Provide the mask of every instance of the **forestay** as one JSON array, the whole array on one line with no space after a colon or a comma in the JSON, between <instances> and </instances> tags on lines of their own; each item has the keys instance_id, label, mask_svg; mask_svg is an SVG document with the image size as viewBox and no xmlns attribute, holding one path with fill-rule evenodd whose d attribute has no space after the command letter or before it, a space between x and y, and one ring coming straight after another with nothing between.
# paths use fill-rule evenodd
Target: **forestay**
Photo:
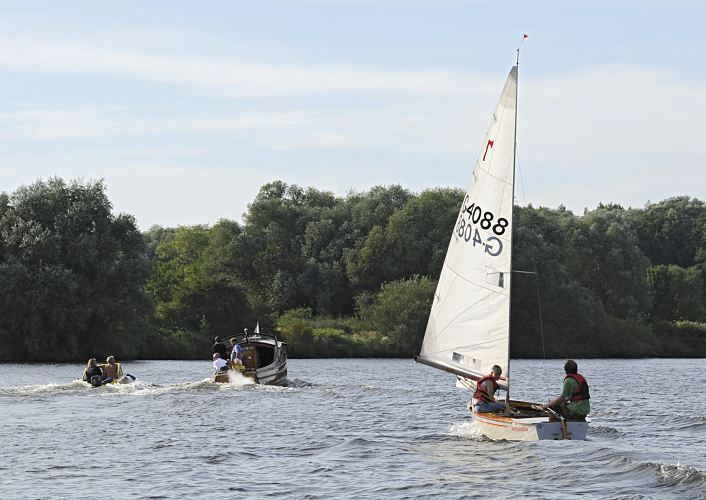
<instances>
[{"instance_id":1,"label":"forestay","mask_svg":"<svg viewBox=\"0 0 706 500\"><path fill-rule=\"evenodd\" d=\"M517 93L517 65L510 71L474 169L473 174L453 231L439 280L418 361L465 377L474 379L488 373L495 363L502 367L504 376L509 375L509 330L512 235L512 221Z\"/></svg>"}]
</instances>

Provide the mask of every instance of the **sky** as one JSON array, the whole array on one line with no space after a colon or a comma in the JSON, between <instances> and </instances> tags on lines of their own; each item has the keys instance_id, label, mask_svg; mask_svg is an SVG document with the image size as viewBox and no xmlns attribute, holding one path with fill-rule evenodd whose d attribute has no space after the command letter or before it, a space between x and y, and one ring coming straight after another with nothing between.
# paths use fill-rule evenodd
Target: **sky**
<instances>
[{"instance_id":1,"label":"sky","mask_svg":"<svg viewBox=\"0 0 706 500\"><path fill-rule=\"evenodd\" d=\"M400 185L414 192L437 187L466 187L491 116L523 33L530 35L522 46L519 75L517 203L557 208L561 204L579 214L602 202L637 207L682 194L706 200L704 117L706 113L706 1L609 1L313 0L239 0L0 1L0 190L10 193L41 178L104 180L115 211L134 215L140 227L212 224L222 218L240 220L262 185L275 180L337 193L363 192L376 185Z\"/></svg>"}]
</instances>

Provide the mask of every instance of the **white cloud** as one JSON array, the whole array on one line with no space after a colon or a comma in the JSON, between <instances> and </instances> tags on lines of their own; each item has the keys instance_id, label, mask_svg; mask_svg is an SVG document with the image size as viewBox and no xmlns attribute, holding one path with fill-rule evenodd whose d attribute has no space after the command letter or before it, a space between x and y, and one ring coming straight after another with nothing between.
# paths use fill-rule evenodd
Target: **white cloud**
<instances>
[{"instance_id":1,"label":"white cloud","mask_svg":"<svg viewBox=\"0 0 706 500\"><path fill-rule=\"evenodd\" d=\"M104 138L112 138L193 133L234 132L267 128L280 128L297 127L321 123L322 119L317 113L310 111L288 111L284 112L250 113L227 117L219 116L165 116L138 114L128 110L103 109L92 108L88 109L33 109L0 113L0 140L31 140L35 141Z\"/></svg>"},{"instance_id":2,"label":"white cloud","mask_svg":"<svg viewBox=\"0 0 706 500\"><path fill-rule=\"evenodd\" d=\"M89 74L183 86L218 96L283 96L273 105L266 99L249 101L248 111L215 110L148 112L111 106L83 108L67 105L47 110L38 106L0 113L0 137L6 149L0 165L33 165L31 170L5 178L11 185L50 175L105 177L117 208L138 215L141 224L213 222L220 216L238 217L262 183L274 179L343 192L349 188L364 189L376 183L398 183L416 190L446 183L437 179L456 179L455 185L465 186L505 75L479 75L461 71L425 69L391 70L336 65L309 67L214 60L148 54L135 49L118 51L98 46L57 44L0 37L0 70L78 75ZM706 110L706 82L656 68L612 65L587 67L579 72L539 75L523 69L520 82L519 152L528 202L553 206L562 203L577 211L604 200L637 206L681 193L706 198L706 176L699 175L706 163L701 122ZM55 142L58 150L44 155L27 141ZM323 101L301 99L303 94L343 93ZM72 141L84 141L90 151L70 146Z\"/></svg>"},{"instance_id":3,"label":"white cloud","mask_svg":"<svg viewBox=\"0 0 706 500\"><path fill-rule=\"evenodd\" d=\"M35 39L4 37L0 39L0 69L6 70L60 74L80 74L103 75L142 81L184 86L208 91L222 96L239 97L259 97L285 95L316 94L338 92L395 92L456 93L472 84L491 85L487 78L469 73L461 75L455 72L430 69L399 71L341 65L313 66L262 63L150 54L144 51L119 50L94 45L42 42Z\"/></svg>"},{"instance_id":4,"label":"white cloud","mask_svg":"<svg viewBox=\"0 0 706 500\"><path fill-rule=\"evenodd\" d=\"M704 82L689 80L676 73L657 69L623 66L591 67L580 73L552 79L530 80L519 103L526 108L522 115L526 121L520 121L520 149L526 174L525 183L532 186L537 200L554 207L561 203L578 211L601 202L612 201L634 206L641 206L650 199L654 201L681 194L706 198L706 178L700 173L706 165L706 152L702 146L702 117L706 112L706 86Z\"/></svg>"}]
</instances>

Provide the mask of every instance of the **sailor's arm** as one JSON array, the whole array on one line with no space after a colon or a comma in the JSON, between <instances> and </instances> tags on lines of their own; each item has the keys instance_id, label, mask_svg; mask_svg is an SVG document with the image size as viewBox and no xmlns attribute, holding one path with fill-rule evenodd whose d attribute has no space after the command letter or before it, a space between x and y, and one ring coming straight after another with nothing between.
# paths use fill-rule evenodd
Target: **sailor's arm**
<instances>
[{"instance_id":1,"label":"sailor's arm","mask_svg":"<svg viewBox=\"0 0 706 500\"><path fill-rule=\"evenodd\" d=\"M478 388L483 395L483 396L487 398L489 402L495 402L495 392L491 392L493 388L493 384L488 381L484 381L483 383L478 386Z\"/></svg>"},{"instance_id":2,"label":"sailor's arm","mask_svg":"<svg viewBox=\"0 0 706 500\"><path fill-rule=\"evenodd\" d=\"M565 402L568 399L563 396L560 396L545 405L543 405L544 410L545 408L559 406Z\"/></svg>"}]
</instances>

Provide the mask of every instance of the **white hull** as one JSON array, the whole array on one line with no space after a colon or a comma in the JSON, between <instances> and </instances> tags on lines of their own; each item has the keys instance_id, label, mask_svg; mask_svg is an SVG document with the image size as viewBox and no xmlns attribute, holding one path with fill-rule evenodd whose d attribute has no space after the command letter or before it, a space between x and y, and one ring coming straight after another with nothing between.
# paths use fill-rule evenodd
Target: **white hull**
<instances>
[{"instance_id":1,"label":"white hull","mask_svg":"<svg viewBox=\"0 0 706 500\"><path fill-rule=\"evenodd\" d=\"M564 439L575 440L586 440L589 421L566 421L566 438L563 438L562 423L558 421L550 421L548 417L522 418L513 418L491 413L480 413L472 412L472 416L479 430L488 438L494 440L525 441L550 440L560 440Z\"/></svg>"}]
</instances>

